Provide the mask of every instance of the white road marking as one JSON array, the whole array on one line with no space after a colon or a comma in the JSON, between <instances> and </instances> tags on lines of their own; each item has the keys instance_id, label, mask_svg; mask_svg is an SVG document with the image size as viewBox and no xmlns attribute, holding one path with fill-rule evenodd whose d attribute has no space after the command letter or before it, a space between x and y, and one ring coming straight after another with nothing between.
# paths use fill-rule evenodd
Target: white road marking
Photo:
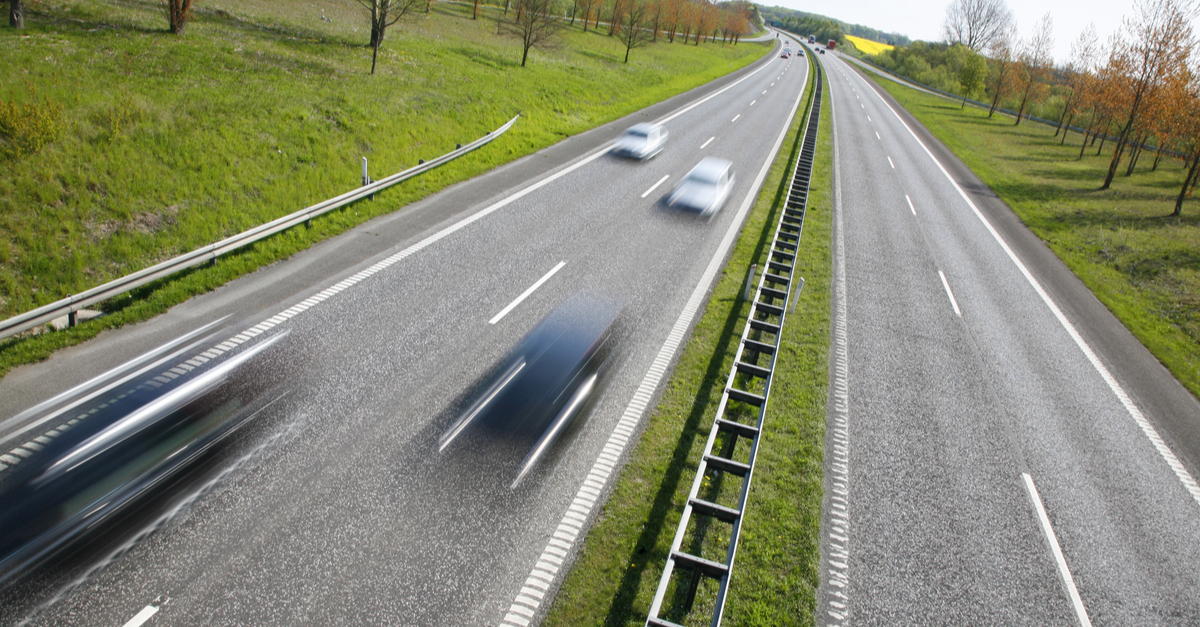
<instances>
[{"instance_id":1,"label":"white road marking","mask_svg":"<svg viewBox=\"0 0 1200 627\"><path fill-rule=\"evenodd\" d=\"M704 149L715 139L715 135L714 137L711 137L701 145L700 149Z\"/></svg>"},{"instance_id":2,"label":"white road marking","mask_svg":"<svg viewBox=\"0 0 1200 627\"><path fill-rule=\"evenodd\" d=\"M864 104L860 102L860 107L864 109L865 109L865 105Z\"/></svg>"},{"instance_id":3,"label":"white road marking","mask_svg":"<svg viewBox=\"0 0 1200 627\"><path fill-rule=\"evenodd\" d=\"M872 122L872 120L871 116L868 115L867 118L868 116L868 121L871 122Z\"/></svg>"},{"instance_id":4,"label":"white road marking","mask_svg":"<svg viewBox=\"0 0 1200 627\"><path fill-rule=\"evenodd\" d=\"M125 627L139 627L149 620L152 616L156 614L159 608L153 605L148 605L122 626Z\"/></svg>"},{"instance_id":5,"label":"white road marking","mask_svg":"<svg viewBox=\"0 0 1200 627\"><path fill-rule=\"evenodd\" d=\"M881 101L909 132L960 195L1039 296L1101 377L1198 505L1200 505L1200 485L1181 462L1094 351L1028 269L990 223L971 199L940 162L894 109L880 96Z\"/></svg>"},{"instance_id":6,"label":"white road marking","mask_svg":"<svg viewBox=\"0 0 1200 627\"><path fill-rule=\"evenodd\" d=\"M895 169L895 167L894 163L891 159L889 155L887 158L892 168Z\"/></svg>"},{"instance_id":7,"label":"white road marking","mask_svg":"<svg viewBox=\"0 0 1200 627\"><path fill-rule=\"evenodd\" d=\"M881 140L881 138L878 132L875 132L877 139Z\"/></svg>"},{"instance_id":8,"label":"white road marking","mask_svg":"<svg viewBox=\"0 0 1200 627\"><path fill-rule=\"evenodd\" d=\"M906 201L907 201L911 211L914 216L916 215L915 207L914 206L911 200L907 194L906 197Z\"/></svg>"},{"instance_id":9,"label":"white road marking","mask_svg":"<svg viewBox=\"0 0 1200 627\"><path fill-rule=\"evenodd\" d=\"M1053 529L1048 518L1043 502L1031 477L1027 472L1022 474L1027 491L1034 506L1043 531L1049 543L1059 571L1064 583L1080 624L1083 627L1091 627L1091 623L1076 587Z\"/></svg>"},{"instance_id":10,"label":"white road marking","mask_svg":"<svg viewBox=\"0 0 1200 627\"><path fill-rule=\"evenodd\" d=\"M750 103L750 106L754 106L756 104L757 100L755 100Z\"/></svg>"},{"instance_id":11,"label":"white road marking","mask_svg":"<svg viewBox=\"0 0 1200 627\"><path fill-rule=\"evenodd\" d=\"M732 122L730 123L735 122L741 117L741 114L737 114L731 121Z\"/></svg>"},{"instance_id":12,"label":"white road marking","mask_svg":"<svg viewBox=\"0 0 1200 627\"><path fill-rule=\"evenodd\" d=\"M946 278L943 272L939 270L938 272L939 276L955 312L961 318L961 311L958 305Z\"/></svg>"},{"instance_id":13,"label":"white road marking","mask_svg":"<svg viewBox=\"0 0 1200 627\"><path fill-rule=\"evenodd\" d=\"M646 191L642 195L641 193L641 198L645 198L664 182L669 178L669 174L664 176Z\"/></svg>"},{"instance_id":14,"label":"white road marking","mask_svg":"<svg viewBox=\"0 0 1200 627\"><path fill-rule=\"evenodd\" d=\"M557 265L521 294L512 302L489 321L489 324L495 324L503 318L562 268L565 266L566 261L560 261Z\"/></svg>"},{"instance_id":15,"label":"white road marking","mask_svg":"<svg viewBox=\"0 0 1200 627\"><path fill-rule=\"evenodd\" d=\"M571 550L606 485L616 469L623 454L657 389L684 339L711 285L738 233L755 198L755 194L747 194L718 248L643 379L571 504L526 580L526 587L536 586L546 590L553 581L564 561L555 556L554 547L563 552ZM530 599L522 600L518 598L509 608L500 627L527 627L541 602ZM801 89L778 137L751 188L756 191L760 188L788 132L804 93Z\"/></svg>"},{"instance_id":16,"label":"white road marking","mask_svg":"<svg viewBox=\"0 0 1200 627\"><path fill-rule=\"evenodd\" d=\"M767 92L767 90L764 90L762 93L764 96Z\"/></svg>"}]
</instances>

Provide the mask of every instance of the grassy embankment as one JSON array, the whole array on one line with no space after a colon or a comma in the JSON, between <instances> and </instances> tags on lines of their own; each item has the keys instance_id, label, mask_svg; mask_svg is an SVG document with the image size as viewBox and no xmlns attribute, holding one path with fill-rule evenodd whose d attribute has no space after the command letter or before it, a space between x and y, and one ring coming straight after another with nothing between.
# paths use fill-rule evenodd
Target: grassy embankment
<instances>
[{"instance_id":1,"label":"grassy embankment","mask_svg":"<svg viewBox=\"0 0 1200 627\"><path fill-rule=\"evenodd\" d=\"M295 0L209 0L199 3L183 37L169 35L160 3L150 0L45 0L30 8L23 32L0 27L0 47L6 52L0 100L21 104L50 102L62 108L61 133L40 151L3 162L0 172L0 318L10 317L308 206L359 185L360 156L367 156L375 179L405 169L485 134L520 112L522 118L511 131L480 151L377 195L376 202L356 204L221 259L215 266L195 269L103 305L108 316L70 330L0 341L0 374L109 328L150 317L187 298L450 185L745 66L765 53L761 44L656 44L634 50L627 65L618 39L575 26L567 29L558 50L532 51L527 68L521 68L518 41L496 35L499 9L485 6L479 20L471 20L470 5L434 3L430 13L389 29L375 76L368 75L367 18L352 0L312 3Z\"/></svg>"},{"instance_id":2,"label":"grassy embankment","mask_svg":"<svg viewBox=\"0 0 1200 627\"><path fill-rule=\"evenodd\" d=\"M802 115L798 115L726 267L656 409L647 418L645 430L589 534L546 619L545 626L643 625L697 467L749 308L740 297L748 265L763 266L798 152ZM814 625L819 561L819 536L830 329L831 221L829 107L824 107L807 216L796 267L806 282L794 314L788 315L726 612L726 625ZM717 585L705 579L690 616L666 607L682 599L669 593L663 616L686 625L708 624ZM684 546L711 559L722 561L730 527L714 522L698 552L694 528ZM704 498L735 506L741 480L730 476L719 486L707 485ZM744 441L733 457L745 460ZM722 548L720 556L705 552L714 545Z\"/></svg>"},{"instance_id":3,"label":"grassy embankment","mask_svg":"<svg viewBox=\"0 0 1200 627\"><path fill-rule=\"evenodd\" d=\"M1144 154L1132 176L1125 177L1125 163L1108 190L1100 190L1112 154L1107 146L1098 157L1099 145L1089 147L1080 161L1081 136L1072 132L1061 147L1052 127L1030 122L1015 126L1009 116L987 117L987 112L968 107L897 84L889 79L877 80L995 191L1016 213L1172 373L1195 394L1200 396L1200 200L1186 200L1181 217L1169 217L1184 177L1181 162L1165 158L1152 173L1153 154Z\"/></svg>"}]
</instances>

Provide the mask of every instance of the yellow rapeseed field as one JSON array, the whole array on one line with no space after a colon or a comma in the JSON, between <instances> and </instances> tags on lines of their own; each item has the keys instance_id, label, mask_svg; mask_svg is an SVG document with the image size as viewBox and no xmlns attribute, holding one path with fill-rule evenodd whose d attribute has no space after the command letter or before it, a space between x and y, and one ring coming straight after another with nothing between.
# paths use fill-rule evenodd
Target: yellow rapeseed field
<instances>
[{"instance_id":1,"label":"yellow rapeseed field","mask_svg":"<svg viewBox=\"0 0 1200 627\"><path fill-rule=\"evenodd\" d=\"M848 40L862 52L869 55L874 55L886 50L892 50L894 46L862 38L849 35L844 35Z\"/></svg>"}]
</instances>

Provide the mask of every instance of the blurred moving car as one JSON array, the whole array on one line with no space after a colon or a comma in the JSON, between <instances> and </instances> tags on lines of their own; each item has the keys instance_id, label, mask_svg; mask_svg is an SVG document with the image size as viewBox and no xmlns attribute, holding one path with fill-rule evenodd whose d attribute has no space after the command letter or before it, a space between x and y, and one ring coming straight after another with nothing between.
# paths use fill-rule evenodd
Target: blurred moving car
<instances>
[{"instance_id":1,"label":"blurred moving car","mask_svg":"<svg viewBox=\"0 0 1200 627\"><path fill-rule=\"evenodd\" d=\"M613 149L614 154L644 160L652 158L661 152L665 146L668 135L667 129L660 125L649 123L639 123L627 129L617 141Z\"/></svg>"},{"instance_id":2,"label":"blurred moving car","mask_svg":"<svg viewBox=\"0 0 1200 627\"><path fill-rule=\"evenodd\" d=\"M480 382L468 396L473 401L439 438L439 451L444 451L457 440L456 446L479 450L500 449L513 461L523 453L510 488L515 488L545 454L596 394L615 346L621 307L608 299L588 294L581 294L569 299L549 314L503 359Z\"/></svg>"},{"instance_id":3,"label":"blurred moving car","mask_svg":"<svg viewBox=\"0 0 1200 627\"><path fill-rule=\"evenodd\" d=\"M273 361L262 362L262 354L286 336L286 332L197 367L195 343L163 358L156 357L101 375L108 380L100 387L76 389L73 401L44 417L57 421L35 420L40 436L20 433L13 444L32 437L12 450L21 457L3 456L4 466L0 471L0 583L16 577L93 529L97 529L166 484L194 460L240 427L263 406L261 400L277 388L283 374Z\"/></svg>"},{"instance_id":4,"label":"blurred moving car","mask_svg":"<svg viewBox=\"0 0 1200 627\"><path fill-rule=\"evenodd\" d=\"M714 157L705 157L680 182L669 197L667 202L668 206L694 210L705 216L711 216L721 209L730 195L734 181L731 161Z\"/></svg>"}]
</instances>

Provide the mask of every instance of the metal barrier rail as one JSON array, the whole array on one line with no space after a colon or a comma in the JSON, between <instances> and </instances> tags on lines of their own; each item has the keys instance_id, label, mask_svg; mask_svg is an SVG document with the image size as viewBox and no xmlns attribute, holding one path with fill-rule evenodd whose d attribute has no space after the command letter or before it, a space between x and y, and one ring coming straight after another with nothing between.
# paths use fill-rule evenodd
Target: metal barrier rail
<instances>
[{"instance_id":1,"label":"metal barrier rail","mask_svg":"<svg viewBox=\"0 0 1200 627\"><path fill-rule=\"evenodd\" d=\"M819 122L823 76L819 65L809 51L815 73L814 89L799 156L794 169L787 198L753 302L723 393L646 622L646 627L681 627L676 623L660 617L663 603L674 574L680 569L690 571L683 611L690 613L702 574L720 582L710 625L717 627L721 623L765 417L784 321L795 283L797 296L804 280L796 275L794 262L802 232ZM724 563L718 562L680 550L693 514L732 524ZM723 473L741 476L743 480L737 509L701 499L699 493L711 471L713 479ZM753 425L724 417L730 401L758 408L757 423ZM748 462L733 460L738 437L751 439ZM763 381L761 394L734 386L740 375L745 376L743 384L759 380ZM726 437L720 454L714 454L714 446L721 433ZM770 358L765 366L758 363L763 356ZM708 520L697 524L706 530ZM677 583L676 596L680 593L682 583Z\"/></svg>"},{"instance_id":2,"label":"metal barrier rail","mask_svg":"<svg viewBox=\"0 0 1200 627\"><path fill-rule=\"evenodd\" d=\"M180 271L215 259L219 256L256 242L328 212L345 206L374 194L402 181L423 173L455 159L488 143L511 128L520 116L519 114L497 129L470 143L434 159L380 180L368 183L351 191L196 250L176 257L110 282L0 322L0 340L28 330L64 315L72 317L79 310Z\"/></svg>"}]
</instances>

